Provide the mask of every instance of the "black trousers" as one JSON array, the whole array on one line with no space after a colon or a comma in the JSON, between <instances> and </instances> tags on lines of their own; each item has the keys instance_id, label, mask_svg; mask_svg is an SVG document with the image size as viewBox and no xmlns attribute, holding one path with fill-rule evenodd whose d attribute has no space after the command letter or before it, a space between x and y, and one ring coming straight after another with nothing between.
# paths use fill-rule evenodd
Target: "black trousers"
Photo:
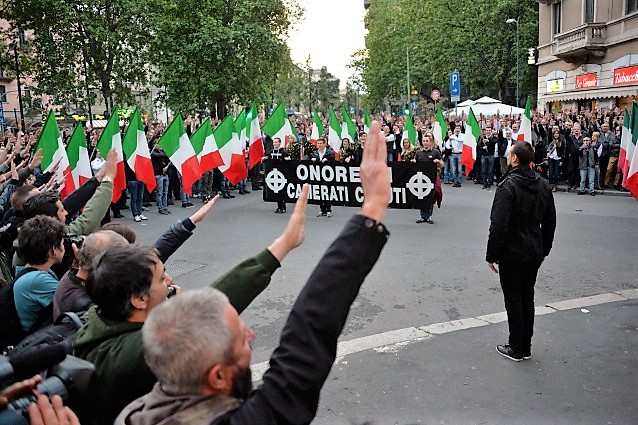
<instances>
[{"instance_id":1,"label":"black trousers","mask_svg":"<svg viewBox=\"0 0 638 425\"><path fill-rule=\"evenodd\" d=\"M531 352L531 340L533 335L534 315L534 287L539 267L541 262L527 263L513 263L501 262L499 265L499 276L508 318L509 332L509 344L513 350L524 355Z\"/></svg>"},{"instance_id":2,"label":"black trousers","mask_svg":"<svg viewBox=\"0 0 638 425\"><path fill-rule=\"evenodd\" d=\"M327 202L325 202L320 204L320 209L322 213L326 213L331 212L331 204Z\"/></svg>"}]
</instances>

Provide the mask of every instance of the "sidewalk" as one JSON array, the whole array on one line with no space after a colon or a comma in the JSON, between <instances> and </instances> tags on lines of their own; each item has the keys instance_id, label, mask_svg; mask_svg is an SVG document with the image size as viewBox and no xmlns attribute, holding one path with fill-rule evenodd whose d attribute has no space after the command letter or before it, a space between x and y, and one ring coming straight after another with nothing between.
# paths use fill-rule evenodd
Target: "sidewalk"
<instances>
[{"instance_id":1,"label":"sidewalk","mask_svg":"<svg viewBox=\"0 0 638 425\"><path fill-rule=\"evenodd\" d=\"M500 356L495 350L495 345L506 342L508 333L506 321L438 334L428 332L419 338L393 345L360 351L339 358L323 389L320 408L313 424L505 424L638 424L638 307L637 290L629 290L627 300L608 302L614 294L555 303L556 310L540 307L540 311L553 312L536 317L532 359L517 363ZM465 319L466 325L471 325L476 319ZM484 317L499 318L498 314Z\"/></svg>"}]
</instances>

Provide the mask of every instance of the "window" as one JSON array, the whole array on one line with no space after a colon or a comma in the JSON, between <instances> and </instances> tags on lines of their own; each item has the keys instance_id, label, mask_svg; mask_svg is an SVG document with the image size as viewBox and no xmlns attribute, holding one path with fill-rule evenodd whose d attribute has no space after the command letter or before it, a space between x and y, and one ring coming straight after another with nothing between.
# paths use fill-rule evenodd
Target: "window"
<instances>
[{"instance_id":1,"label":"window","mask_svg":"<svg viewBox=\"0 0 638 425\"><path fill-rule=\"evenodd\" d=\"M4 102L2 103L7 103L7 99L6 86L2 85L0 85L0 101Z\"/></svg>"},{"instance_id":2,"label":"window","mask_svg":"<svg viewBox=\"0 0 638 425\"><path fill-rule=\"evenodd\" d=\"M628 14L638 10L638 0L626 0L627 2L626 13Z\"/></svg>"},{"instance_id":3,"label":"window","mask_svg":"<svg viewBox=\"0 0 638 425\"><path fill-rule=\"evenodd\" d=\"M585 14L584 19L584 23L590 23L594 22L594 11L595 9L594 0L585 0L585 4L584 11Z\"/></svg>"},{"instance_id":4,"label":"window","mask_svg":"<svg viewBox=\"0 0 638 425\"><path fill-rule=\"evenodd\" d=\"M552 22L552 35L560 34L561 30L561 22L562 18L561 13L561 6L562 6L561 2L558 2L553 4L552 16L553 21Z\"/></svg>"}]
</instances>

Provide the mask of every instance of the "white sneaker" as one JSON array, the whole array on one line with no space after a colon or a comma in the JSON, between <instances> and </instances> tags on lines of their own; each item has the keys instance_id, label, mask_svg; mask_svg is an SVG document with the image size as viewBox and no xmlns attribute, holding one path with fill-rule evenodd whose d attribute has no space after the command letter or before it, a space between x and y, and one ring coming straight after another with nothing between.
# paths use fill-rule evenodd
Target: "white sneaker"
<instances>
[{"instance_id":1,"label":"white sneaker","mask_svg":"<svg viewBox=\"0 0 638 425\"><path fill-rule=\"evenodd\" d=\"M332 217L332 213L331 212L327 212L327 217Z\"/></svg>"},{"instance_id":2,"label":"white sneaker","mask_svg":"<svg viewBox=\"0 0 638 425\"><path fill-rule=\"evenodd\" d=\"M142 214L141 213L138 217L142 220L148 220L148 218Z\"/></svg>"},{"instance_id":3,"label":"white sneaker","mask_svg":"<svg viewBox=\"0 0 638 425\"><path fill-rule=\"evenodd\" d=\"M140 216L135 216L134 219L134 221L139 222L142 220Z\"/></svg>"}]
</instances>

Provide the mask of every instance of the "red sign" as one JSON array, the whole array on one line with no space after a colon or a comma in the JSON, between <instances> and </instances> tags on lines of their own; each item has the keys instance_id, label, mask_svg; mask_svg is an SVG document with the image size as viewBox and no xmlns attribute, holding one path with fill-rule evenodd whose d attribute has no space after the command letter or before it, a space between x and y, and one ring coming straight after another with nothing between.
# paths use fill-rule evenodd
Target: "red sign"
<instances>
[{"instance_id":1,"label":"red sign","mask_svg":"<svg viewBox=\"0 0 638 425\"><path fill-rule=\"evenodd\" d=\"M597 73L591 73L587 74L583 74L576 76L576 87L577 89L598 87L598 82Z\"/></svg>"},{"instance_id":2,"label":"red sign","mask_svg":"<svg viewBox=\"0 0 638 425\"><path fill-rule=\"evenodd\" d=\"M431 98L435 101L439 99L440 99L440 91L436 89L433 89L431 93Z\"/></svg>"},{"instance_id":3,"label":"red sign","mask_svg":"<svg viewBox=\"0 0 638 425\"><path fill-rule=\"evenodd\" d=\"M638 66L629 66L631 67L618 68L614 70L614 76L613 83L614 85L633 84L638 84Z\"/></svg>"}]
</instances>

